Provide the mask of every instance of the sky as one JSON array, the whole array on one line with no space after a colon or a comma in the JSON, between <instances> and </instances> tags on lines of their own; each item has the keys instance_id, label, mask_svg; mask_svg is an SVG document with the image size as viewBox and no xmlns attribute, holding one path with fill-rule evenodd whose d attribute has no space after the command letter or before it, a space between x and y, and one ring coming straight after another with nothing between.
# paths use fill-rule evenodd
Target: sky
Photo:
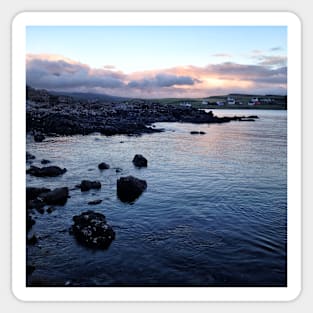
<instances>
[{"instance_id":1,"label":"sky","mask_svg":"<svg viewBox=\"0 0 313 313\"><path fill-rule=\"evenodd\" d=\"M60 91L94 92L120 96L146 98L192 97L204 97L234 93L273 94L287 94L287 27L280 26L161 26L28 26L26 32L26 80L29 85L35 88Z\"/></svg>"}]
</instances>

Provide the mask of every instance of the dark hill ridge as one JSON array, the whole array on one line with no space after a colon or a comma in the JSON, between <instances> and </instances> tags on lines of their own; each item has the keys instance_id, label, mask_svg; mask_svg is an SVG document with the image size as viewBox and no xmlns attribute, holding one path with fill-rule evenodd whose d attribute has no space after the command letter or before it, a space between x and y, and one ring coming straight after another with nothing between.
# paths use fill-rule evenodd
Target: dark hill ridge
<instances>
[{"instance_id":1,"label":"dark hill ridge","mask_svg":"<svg viewBox=\"0 0 313 313\"><path fill-rule=\"evenodd\" d=\"M89 134L94 132L98 132L105 135L126 134L131 135L135 134L159 132L163 130L152 128L152 124L158 122L174 122L203 123L223 123L233 121L246 121L245 117L215 117L211 111L207 113L192 107L176 105L176 106L145 100L134 99L128 102L119 102L113 103L94 101L81 102L63 95L58 98L46 91L36 91L28 86L27 98L26 122L27 132L31 132L35 134L42 133L48 135L62 135Z\"/></svg>"}]
</instances>

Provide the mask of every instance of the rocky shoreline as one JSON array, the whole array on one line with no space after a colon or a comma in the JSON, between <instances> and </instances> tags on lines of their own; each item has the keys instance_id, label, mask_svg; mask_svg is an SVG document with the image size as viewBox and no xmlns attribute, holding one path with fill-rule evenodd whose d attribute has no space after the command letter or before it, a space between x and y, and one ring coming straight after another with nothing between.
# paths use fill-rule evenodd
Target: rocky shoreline
<instances>
[{"instance_id":1,"label":"rocky shoreline","mask_svg":"<svg viewBox=\"0 0 313 313\"><path fill-rule=\"evenodd\" d=\"M226 123L232 121L254 121L257 116L248 116L218 117L214 115L212 111L208 112L190 107L167 105L142 101L133 103L129 105L115 104L91 104L73 103L65 105L62 103L51 105L36 103L28 103L26 113L26 124L27 132L31 132L34 136L34 138L37 142L44 140L43 134L47 136L64 135L86 135L97 132L107 136L120 134L133 135L137 135L147 133L161 132L163 130L155 128L153 124L159 122L178 122L202 124L207 123Z\"/></svg>"}]
</instances>

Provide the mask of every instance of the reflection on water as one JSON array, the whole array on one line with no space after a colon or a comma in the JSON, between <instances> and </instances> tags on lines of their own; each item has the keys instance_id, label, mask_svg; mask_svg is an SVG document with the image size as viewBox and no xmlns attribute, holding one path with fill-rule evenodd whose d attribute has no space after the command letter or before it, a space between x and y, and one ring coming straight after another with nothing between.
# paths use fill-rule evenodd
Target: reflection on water
<instances>
[{"instance_id":1,"label":"reflection on water","mask_svg":"<svg viewBox=\"0 0 313 313\"><path fill-rule=\"evenodd\" d=\"M36 266L30 282L35 285L63 285L68 282L73 285L86 286L103 286L107 285L132 286L172 285L179 286L286 286L287 156L287 115L285 111L234 111L222 110L214 114L259 115L260 119L254 122L233 122L225 124L200 125L175 123L160 123L155 126L165 128L165 132L134 137L124 136L105 137L97 135L49 138L41 143L35 143L28 137L26 149L37 157L33 164L39 166L41 158L50 159L52 165L66 167L68 171L62 176L54 178L38 178L27 176L27 186L43 186L53 188L66 186L72 188L84 179L100 180L103 188L83 193L78 189L73 189L65 206L59 207L50 214L36 214L36 223L32 230L40 238L37 245L28 247L28 262ZM116 233L116 238L107 251L96 251L80 246L68 232L73 216L90 208L104 214ZM120 202L116 195L116 178L131 175L147 180L148 188L133 205ZM148 160L148 167L139 169L133 167L132 160L137 153L144 155ZM110 170L99 171L97 166L101 161L110 164ZM97 198L103 200L101 204L91 207L86 203ZM204 131L205 135L190 135L191 130ZM121 172L116 172L115 168L122 168Z\"/></svg>"}]
</instances>

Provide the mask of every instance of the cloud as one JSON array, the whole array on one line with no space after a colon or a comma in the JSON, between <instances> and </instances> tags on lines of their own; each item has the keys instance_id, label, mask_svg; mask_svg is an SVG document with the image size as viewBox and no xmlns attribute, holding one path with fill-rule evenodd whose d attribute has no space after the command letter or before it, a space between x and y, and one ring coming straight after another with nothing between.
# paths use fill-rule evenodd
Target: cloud
<instances>
[{"instance_id":1,"label":"cloud","mask_svg":"<svg viewBox=\"0 0 313 313\"><path fill-rule=\"evenodd\" d=\"M259 55L263 53L264 53L264 51L257 49L255 49L251 51L252 55Z\"/></svg>"},{"instance_id":2,"label":"cloud","mask_svg":"<svg viewBox=\"0 0 313 313\"><path fill-rule=\"evenodd\" d=\"M119 72L102 69L92 69L87 65L64 58L60 56L58 57L46 57L46 55L28 55L26 66L26 80L28 84L37 88L42 88L60 90L76 89L90 87L115 88L119 88L125 85L123 81L124 75Z\"/></svg>"},{"instance_id":3,"label":"cloud","mask_svg":"<svg viewBox=\"0 0 313 313\"><path fill-rule=\"evenodd\" d=\"M129 88L130 87L137 88L158 87L169 87L174 86L193 85L198 82L200 82L200 81L189 76L179 76L168 74L164 74L160 73L162 74L158 74L153 77L149 78L145 78L141 80L133 80L128 83Z\"/></svg>"},{"instance_id":4,"label":"cloud","mask_svg":"<svg viewBox=\"0 0 313 313\"><path fill-rule=\"evenodd\" d=\"M217 57L225 58L229 58L233 56L232 55L227 53L215 53L217 54L212 54L212 56Z\"/></svg>"},{"instance_id":5,"label":"cloud","mask_svg":"<svg viewBox=\"0 0 313 313\"><path fill-rule=\"evenodd\" d=\"M271 51L281 51L282 49L282 47L278 46L276 47L274 47L269 50Z\"/></svg>"},{"instance_id":6,"label":"cloud","mask_svg":"<svg viewBox=\"0 0 313 313\"><path fill-rule=\"evenodd\" d=\"M127 74L110 65L100 68L92 68L88 65L61 56L51 55L27 55L26 62L26 81L31 87L61 91L79 91L105 93L119 96L149 98L176 97L203 97L211 95L232 93L236 92L245 93L287 93L287 74L286 57L278 56L259 55L256 64L240 64L232 62L227 62L216 64L209 64L203 67L190 65L156 70L142 71Z\"/></svg>"},{"instance_id":7,"label":"cloud","mask_svg":"<svg viewBox=\"0 0 313 313\"><path fill-rule=\"evenodd\" d=\"M263 56L258 59L260 60L259 63L260 65L271 66L286 66L287 62L287 57L283 56Z\"/></svg>"}]
</instances>

